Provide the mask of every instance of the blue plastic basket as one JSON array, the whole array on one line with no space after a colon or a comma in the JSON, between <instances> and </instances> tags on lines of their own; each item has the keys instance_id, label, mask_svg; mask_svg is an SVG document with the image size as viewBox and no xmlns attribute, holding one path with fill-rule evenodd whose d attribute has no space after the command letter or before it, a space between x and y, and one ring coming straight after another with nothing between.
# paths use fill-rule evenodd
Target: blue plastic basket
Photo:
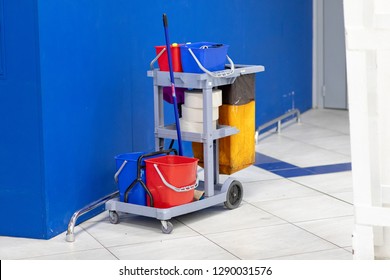
<instances>
[{"instance_id":1,"label":"blue plastic basket","mask_svg":"<svg viewBox=\"0 0 390 280\"><path fill-rule=\"evenodd\" d=\"M204 71L200 68L192 55L189 50L190 48L203 67L210 71L219 71L225 69L225 64L227 56L228 49L229 45L207 42L198 42L196 43L191 43L180 46L181 50L181 60L182 64L183 72L192 73L204 73Z\"/></svg>"}]
</instances>

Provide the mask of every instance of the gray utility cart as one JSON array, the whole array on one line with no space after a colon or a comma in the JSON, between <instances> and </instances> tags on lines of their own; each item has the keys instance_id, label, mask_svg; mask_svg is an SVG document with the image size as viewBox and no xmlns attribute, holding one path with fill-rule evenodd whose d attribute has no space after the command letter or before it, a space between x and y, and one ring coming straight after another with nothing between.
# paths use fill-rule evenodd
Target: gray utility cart
<instances>
[{"instance_id":1,"label":"gray utility cart","mask_svg":"<svg viewBox=\"0 0 390 280\"><path fill-rule=\"evenodd\" d=\"M182 141L197 142L203 143L204 159L204 181L200 181L197 190L203 190L205 194L203 199L189 203L173 207L163 209L137 205L121 202L117 199L112 199L106 203L106 207L110 212L110 219L113 223L118 221L118 211L156 218L161 221L163 233L170 233L173 227L169 220L174 217L199 210L222 203L229 209L233 209L240 205L243 194L243 188L240 182L232 178L228 178L222 185L219 181L219 170L218 139L239 133L237 129L233 127L219 125L215 131L212 126L212 89L219 86L232 84L238 76L248 74L264 71L264 66L246 66L236 65L234 71L229 76L212 76L208 74L199 74L176 72L174 73L175 83L175 87L182 88L201 89L203 97L203 133L181 131ZM159 71L159 69L155 69L147 72L148 77L153 77L154 93L154 112L155 134L155 151L163 149L165 139L177 139L177 134L175 124L164 125L163 98L163 87L171 87L169 72Z\"/></svg>"},{"instance_id":2,"label":"gray utility cart","mask_svg":"<svg viewBox=\"0 0 390 280\"><path fill-rule=\"evenodd\" d=\"M219 183L219 168L218 139L236 134L239 131L234 127L218 125L216 130L212 126L212 89L219 86L232 84L239 75L251 74L264 71L264 67L255 65L237 65L232 69L218 72L198 74L178 72L174 72L175 86L181 88L202 89L199 93L203 95L203 133L181 131L182 141L196 142L203 143L204 176L204 180L199 182L197 190L204 191L204 198L193 202L164 209L122 202L116 197L108 196L108 201L105 202L105 206L109 213L110 223L119 223L119 217L118 212L128 213L155 218L161 221L163 233L171 233L173 226L169 220L174 217L210 207L222 203L229 209L233 209L239 206L242 200L243 194L243 188L240 182L230 177L223 183ZM175 124L164 125L163 98L163 87L170 87L171 84L169 72L161 71L158 69L154 69L147 72L147 76L153 78L154 92L154 112L155 134L155 151L163 150L165 139L177 139L177 134ZM73 228L68 227L67 237L68 241L73 241ZM228 70L229 74L225 75Z\"/></svg>"}]
</instances>

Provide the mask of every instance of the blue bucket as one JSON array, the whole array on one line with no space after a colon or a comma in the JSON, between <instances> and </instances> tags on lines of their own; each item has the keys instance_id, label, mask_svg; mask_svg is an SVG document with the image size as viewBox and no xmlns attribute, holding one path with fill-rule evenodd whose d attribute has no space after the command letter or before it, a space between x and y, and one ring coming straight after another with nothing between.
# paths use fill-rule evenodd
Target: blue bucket
<instances>
[{"instance_id":1,"label":"blue bucket","mask_svg":"<svg viewBox=\"0 0 390 280\"><path fill-rule=\"evenodd\" d=\"M189 49L191 49L193 53L199 61L201 65L205 68L210 71L217 71L225 69L225 64L227 56L228 49L229 45L207 42L199 42L197 43L192 43L184 44L180 46L181 50L181 60L182 64L183 72L192 73L204 73L204 71L199 67L191 53L190 54Z\"/></svg>"},{"instance_id":2,"label":"blue bucket","mask_svg":"<svg viewBox=\"0 0 390 280\"><path fill-rule=\"evenodd\" d=\"M118 175L117 175L117 179L120 197L120 201L124 203L125 193L127 189L137 177L137 166L138 158L146 153L143 152L136 152L134 153L128 153L115 156L116 164L116 169L118 174L119 169L120 171ZM136 204L141 205L147 205L146 200L146 192L142 185L138 182L131 190L128 194L128 203ZM141 177L143 182L145 182L145 170L141 168ZM142 166L144 163L142 160Z\"/></svg>"}]
</instances>

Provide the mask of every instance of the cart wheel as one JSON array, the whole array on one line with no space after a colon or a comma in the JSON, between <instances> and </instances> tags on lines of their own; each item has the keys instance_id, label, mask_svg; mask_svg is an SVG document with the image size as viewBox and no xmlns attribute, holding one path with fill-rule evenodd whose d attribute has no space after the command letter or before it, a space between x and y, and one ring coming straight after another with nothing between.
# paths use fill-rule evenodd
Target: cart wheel
<instances>
[{"instance_id":1,"label":"cart wheel","mask_svg":"<svg viewBox=\"0 0 390 280\"><path fill-rule=\"evenodd\" d=\"M167 221L161 221L161 229L164 234L170 234L173 230L173 224L171 222Z\"/></svg>"},{"instance_id":2,"label":"cart wheel","mask_svg":"<svg viewBox=\"0 0 390 280\"><path fill-rule=\"evenodd\" d=\"M227 208L230 209L234 209L238 207L241 203L243 196L243 189L242 184L238 181L232 181L227 191L226 199L227 199L224 203Z\"/></svg>"},{"instance_id":3,"label":"cart wheel","mask_svg":"<svg viewBox=\"0 0 390 280\"><path fill-rule=\"evenodd\" d=\"M115 211L111 211L110 209L109 214L109 221L113 224L118 224L119 222L119 216L117 212Z\"/></svg>"}]
</instances>

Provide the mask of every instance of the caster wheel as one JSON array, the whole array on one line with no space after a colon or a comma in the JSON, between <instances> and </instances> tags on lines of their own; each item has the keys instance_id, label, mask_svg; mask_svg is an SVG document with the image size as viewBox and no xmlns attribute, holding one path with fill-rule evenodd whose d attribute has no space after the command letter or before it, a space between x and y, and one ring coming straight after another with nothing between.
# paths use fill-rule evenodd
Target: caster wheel
<instances>
[{"instance_id":1,"label":"caster wheel","mask_svg":"<svg viewBox=\"0 0 390 280\"><path fill-rule=\"evenodd\" d=\"M171 222L167 221L161 221L161 229L164 234L170 234L173 230L173 224Z\"/></svg>"},{"instance_id":2,"label":"caster wheel","mask_svg":"<svg viewBox=\"0 0 390 280\"><path fill-rule=\"evenodd\" d=\"M115 211L109 211L109 221L113 224L118 224L119 222L119 216L117 212Z\"/></svg>"},{"instance_id":3,"label":"caster wheel","mask_svg":"<svg viewBox=\"0 0 390 280\"><path fill-rule=\"evenodd\" d=\"M238 207L241 203L243 196L243 189L242 184L238 181L232 181L227 191L226 200L224 203L227 208L230 209L234 209Z\"/></svg>"}]
</instances>

